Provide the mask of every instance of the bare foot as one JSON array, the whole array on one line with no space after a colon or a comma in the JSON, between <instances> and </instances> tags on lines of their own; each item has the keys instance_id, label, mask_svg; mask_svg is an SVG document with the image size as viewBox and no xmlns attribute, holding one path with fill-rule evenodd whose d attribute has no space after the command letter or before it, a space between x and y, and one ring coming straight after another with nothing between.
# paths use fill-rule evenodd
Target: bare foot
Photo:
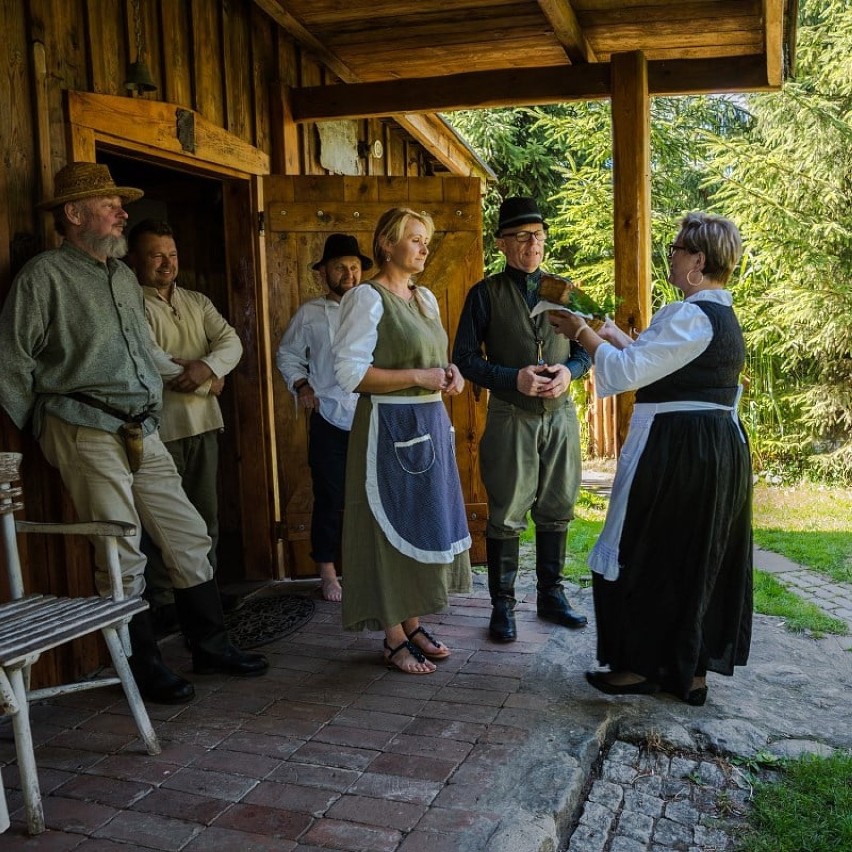
<instances>
[{"instance_id":1,"label":"bare foot","mask_svg":"<svg viewBox=\"0 0 852 852\"><path fill-rule=\"evenodd\" d=\"M324 600L332 602L340 602L342 599L342 589L337 577L336 570L333 564L324 563L320 565L321 591Z\"/></svg>"},{"instance_id":2,"label":"bare foot","mask_svg":"<svg viewBox=\"0 0 852 852\"><path fill-rule=\"evenodd\" d=\"M324 600L332 602L340 602L342 599L342 588L336 577L328 580L326 579L321 579L321 589Z\"/></svg>"}]
</instances>

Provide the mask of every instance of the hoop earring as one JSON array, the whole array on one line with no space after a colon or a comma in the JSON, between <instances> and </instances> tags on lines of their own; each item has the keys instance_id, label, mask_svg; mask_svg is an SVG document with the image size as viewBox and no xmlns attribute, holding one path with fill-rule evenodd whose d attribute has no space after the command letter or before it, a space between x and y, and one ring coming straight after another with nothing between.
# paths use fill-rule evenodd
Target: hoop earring
<instances>
[{"instance_id":1,"label":"hoop earring","mask_svg":"<svg viewBox=\"0 0 852 852\"><path fill-rule=\"evenodd\" d=\"M385 262L390 262L391 260L392 259L390 254L389 253L385 255Z\"/></svg>"},{"instance_id":2,"label":"hoop earring","mask_svg":"<svg viewBox=\"0 0 852 852\"><path fill-rule=\"evenodd\" d=\"M703 282L704 278L703 273L699 270L692 269L687 273L686 278L687 282L691 287L696 288L700 286ZM700 278L697 283L692 281L690 277L693 272L699 271Z\"/></svg>"}]
</instances>

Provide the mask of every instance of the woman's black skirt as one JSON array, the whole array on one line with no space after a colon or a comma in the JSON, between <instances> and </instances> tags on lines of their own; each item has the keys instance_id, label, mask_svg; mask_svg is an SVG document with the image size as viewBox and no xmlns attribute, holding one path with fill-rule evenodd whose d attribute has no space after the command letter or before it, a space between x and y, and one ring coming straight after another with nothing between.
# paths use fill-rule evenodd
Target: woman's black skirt
<instances>
[{"instance_id":1,"label":"woman's black skirt","mask_svg":"<svg viewBox=\"0 0 852 852\"><path fill-rule=\"evenodd\" d=\"M693 676L712 671L730 676L735 665L745 665L748 657L752 622L752 475L749 449L728 411L662 413L656 416L630 491L620 546L620 577L610 582L595 574L593 588L597 624L599 662L615 671L625 670L676 685L679 692L686 695Z\"/></svg>"}]
</instances>

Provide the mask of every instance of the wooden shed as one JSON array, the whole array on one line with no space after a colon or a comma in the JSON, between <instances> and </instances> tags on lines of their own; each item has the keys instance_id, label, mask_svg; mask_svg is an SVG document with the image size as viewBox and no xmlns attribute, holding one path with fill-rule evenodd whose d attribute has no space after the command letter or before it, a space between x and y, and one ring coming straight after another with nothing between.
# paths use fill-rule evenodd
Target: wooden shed
<instances>
[{"instance_id":1,"label":"wooden shed","mask_svg":"<svg viewBox=\"0 0 852 852\"><path fill-rule=\"evenodd\" d=\"M0 299L5 297L14 274L29 257L56 242L50 220L33 207L52 191L52 175L70 159L107 163L118 183L144 188L145 199L129 209L131 220L151 215L167 218L176 229L184 284L207 293L238 330L246 350L242 363L228 381L223 399L227 428L221 447L222 581L299 578L314 573L307 553L311 495L306 459L306 427L274 366L274 349L296 307L319 291L310 269L330 231L354 232L367 247L376 219L388 206L403 204L431 212L438 228L423 282L437 293L451 339L466 291L482 274L481 193L489 171L437 113L457 109L610 97L613 105L616 277L623 324L643 328L650 310L649 98L656 95L777 89L793 60L796 0L417 0L63 0L0 0L0 200ZM450 404L476 559L484 559L485 500L476 467L485 402L468 393ZM25 452L26 516L33 520L72 517L70 504L31 436L21 433L1 414L0 447ZM41 591L90 591L87 546L27 542L26 571ZM56 664L73 674L89 670L96 655L94 647ZM156 89L148 90L138 62L144 63Z\"/></svg>"}]
</instances>

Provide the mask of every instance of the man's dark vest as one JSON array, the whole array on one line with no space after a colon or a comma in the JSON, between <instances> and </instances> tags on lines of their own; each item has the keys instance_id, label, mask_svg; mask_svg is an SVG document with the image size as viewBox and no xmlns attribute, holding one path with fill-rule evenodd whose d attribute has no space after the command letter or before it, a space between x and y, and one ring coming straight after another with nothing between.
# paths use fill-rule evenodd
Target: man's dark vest
<instances>
[{"instance_id":1,"label":"man's dark vest","mask_svg":"<svg viewBox=\"0 0 852 852\"><path fill-rule=\"evenodd\" d=\"M713 338L707 348L695 359L680 369L637 391L635 399L636 403L653 403L673 401L701 401L730 406L735 402L740 376L745 360L745 346L741 328L732 308L712 302L697 301L693 303L705 313L713 326Z\"/></svg>"},{"instance_id":2,"label":"man's dark vest","mask_svg":"<svg viewBox=\"0 0 852 852\"><path fill-rule=\"evenodd\" d=\"M518 288L506 272L486 278L484 282L490 302L490 321L484 337L485 352L489 361L504 366L520 368L536 364L538 360L537 338L542 340L542 358L546 364L564 364L570 357L570 340L557 334L547 320L545 313L531 320L529 309ZM570 398L567 393L555 399L542 399L523 395L515 389L505 390L491 390L494 397L528 411L539 413L569 405Z\"/></svg>"}]
</instances>

